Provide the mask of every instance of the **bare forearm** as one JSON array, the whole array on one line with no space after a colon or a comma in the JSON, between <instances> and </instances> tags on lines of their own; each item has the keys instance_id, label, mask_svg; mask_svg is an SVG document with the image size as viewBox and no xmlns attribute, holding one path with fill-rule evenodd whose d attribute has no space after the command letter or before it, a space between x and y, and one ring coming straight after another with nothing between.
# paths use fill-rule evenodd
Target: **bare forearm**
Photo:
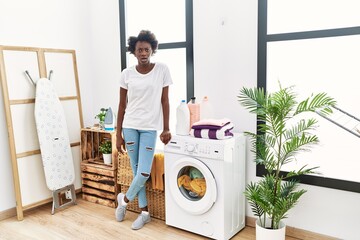
<instances>
[{"instance_id":1,"label":"bare forearm","mask_svg":"<svg viewBox=\"0 0 360 240\"><path fill-rule=\"evenodd\" d=\"M169 121L170 111L169 102L167 101L162 104L163 112L163 128L164 132L165 130L169 131Z\"/></svg>"},{"instance_id":2,"label":"bare forearm","mask_svg":"<svg viewBox=\"0 0 360 240\"><path fill-rule=\"evenodd\" d=\"M121 104L119 104L117 121L117 131L116 135L119 136L123 135L122 134L122 125L125 112L125 108L122 107Z\"/></svg>"},{"instance_id":3,"label":"bare forearm","mask_svg":"<svg viewBox=\"0 0 360 240\"><path fill-rule=\"evenodd\" d=\"M163 90L161 101L163 112L163 131L160 135L160 138L163 143L166 144L170 141L171 137L171 133L169 127L169 123L170 109L168 95L168 86L166 87L164 87Z\"/></svg>"}]
</instances>

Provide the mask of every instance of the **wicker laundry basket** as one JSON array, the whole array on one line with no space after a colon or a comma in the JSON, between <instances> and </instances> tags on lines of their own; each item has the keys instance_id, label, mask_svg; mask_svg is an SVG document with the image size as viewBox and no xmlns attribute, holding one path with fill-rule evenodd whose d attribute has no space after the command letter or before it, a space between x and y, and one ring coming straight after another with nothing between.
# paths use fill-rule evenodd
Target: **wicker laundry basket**
<instances>
[{"instance_id":1,"label":"wicker laundry basket","mask_svg":"<svg viewBox=\"0 0 360 240\"><path fill-rule=\"evenodd\" d=\"M151 176L146 184L146 192L148 203L149 212L152 217L160 219L165 221L165 193L163 190L153 189L151 181ZM130 160L127 154L119 154L118 162L118 166L117 183L120 184L120 192L126 193L132 181L133 177L132 170L130 164ZM140 212L138 205L138 201L136 197L135 200L131 202L126 206L128 210L136 212Z\"/></svg>"}]
</instances>

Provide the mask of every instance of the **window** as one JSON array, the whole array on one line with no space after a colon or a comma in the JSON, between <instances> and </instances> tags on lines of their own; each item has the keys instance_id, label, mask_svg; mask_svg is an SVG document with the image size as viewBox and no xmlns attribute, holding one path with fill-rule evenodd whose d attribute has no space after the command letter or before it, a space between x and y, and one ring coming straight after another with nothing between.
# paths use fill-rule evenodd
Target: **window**
<instances>
[{"instance_id":1,"label":"window","mask_svg":"<svg viewBox=\"0 0 360 240\"><path fill-rule=\"evenodd\" d=\"M360 73L358 65L360 61L360 16L358 12L360 2L355 0L296 0L292 1L282 0L260 0L259 4L258 49L258 86L263 87L270 92L278 88L278 81L284 86L295 86L295 91L299 93L299 97L308 96L312 93L325 92L336 99L338 107L355 116L360 117L360 110L359 106L360 98L358 91L360 87ZM319 122L318 135L321 143L309 153L301 153L298 158L299 165L319 166L320 175L305 176L300 180L304 183L349 191L360 192L360 177L358 173L360 165L357 149L360 144L360 138L323 118L315 116ZM258 176L262 175L264 169L258 166L257 171Z\"/></svg>"},{"instance_id":2,"label":"window","mask_svg":"<svg viewBox=\"0 0 360 240\"><path fill-rule=\"evenodd\" d=\"M144 29L152 31L156 36L159 42L159 47L157 53L152 57L152 61L157 62L163 62L168 65L172 76L173 82L169 89L169 98L171 110L170 117L170 128L174 133L176 121L176 113L174 110L180 104L181 100L189 100L194 94L193 47L193 21L192 0L174 0L170 1L164 0L119 0L120 16L120 26L121 54L122 70L128 66L137 64L136 58L127 51L127 39L131 36L137 36L140 31ZM157 149L162 148L162 144L158 143Z\"/></svg>"}]
</instances>

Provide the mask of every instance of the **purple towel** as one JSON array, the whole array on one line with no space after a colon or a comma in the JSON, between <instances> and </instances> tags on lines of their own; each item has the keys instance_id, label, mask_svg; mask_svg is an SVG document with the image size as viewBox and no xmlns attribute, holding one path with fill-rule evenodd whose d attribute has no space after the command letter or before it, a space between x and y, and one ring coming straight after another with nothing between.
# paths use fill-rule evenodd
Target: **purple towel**
<instances>
[{"instance_id":1,"label":"purple towel","mask_svg":"<svg viewBox=\"0 0 360 240\"><path fill-rule=\"evenodd\" d=\"M233 134L231 131L234 127L235 126L231 123L225 125L219 129L208 129L204 128L200 129L196 129L192 128L190 132L190 135L197 138L217 139L225 139L230 138L234 135Z\"/></svg>"}]
</instances>

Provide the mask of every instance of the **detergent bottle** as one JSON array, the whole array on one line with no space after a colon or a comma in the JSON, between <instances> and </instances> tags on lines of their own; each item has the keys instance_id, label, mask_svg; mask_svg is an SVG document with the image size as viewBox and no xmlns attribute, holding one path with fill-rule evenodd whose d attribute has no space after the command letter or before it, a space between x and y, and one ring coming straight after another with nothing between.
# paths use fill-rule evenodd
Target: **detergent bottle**
<instances>
[{"instance_id":1,"label":"detergent bottle","mask_svg":"<svg viewBox=\"0 0 360 240\"><path fill-rule=\"evenodd\" d=\"M200 104L196 103L196 98L194 97L193 96L189 102L188 101L188 106L190 113L190 128L196 122L200 120Z\"/></svg>"},{"instance_id":2,"label":"detergent bottle","mask_svg":"<svg viewBox=\"0 0 360 240\"><path fill-rule=\"evenodd\" d=\"M179 135L189 135L190 127L190 112L185 100L182 100L179 106L177 107L176 112L176 134Z\"/></svg>"},{"instance_id":3,"label":"detergent bottle","mask_svg":"<svg viewBox=\"0 0 360 240\"><path fill-rule=\"evenodd\" d=\"M201 103L200 104L200 120L206 119L210 119L214 118L214 113L213 108L211 104L211 102L209 102L209 100L207 96L204 96L204 97Z\"/></svg>"}]
</instances>

